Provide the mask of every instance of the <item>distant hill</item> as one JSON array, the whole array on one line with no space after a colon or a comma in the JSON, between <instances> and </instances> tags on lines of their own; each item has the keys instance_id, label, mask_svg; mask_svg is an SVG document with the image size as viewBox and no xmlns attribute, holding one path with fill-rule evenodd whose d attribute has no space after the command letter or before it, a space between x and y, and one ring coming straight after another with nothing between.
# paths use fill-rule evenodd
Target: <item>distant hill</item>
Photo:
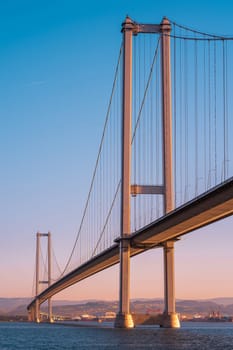
<instances>
[{"instance_id":1,"label":"distant hill","mask_svg":"<svg viewBox=\"0 0 233 350\"><path fill-rule=\"evenodd\" d=\"M18 314L22 315L27 314L27 306L30 302L32 298L0 298L0 315L13 315ZM53 303L54 306L65 305L67 306L75 304L84 304L88 302L88 300L78 301L57 300L54 300Z\"/></svg>"},{"instance_id":2,"label":"distant hill","mask_svg":"<svg viewBox=\"0 0 233 350\"><path fill-rule=\"evenodd\" d=\"M0 298L0 313L1 315L8 314L12 312L14 313L14 310L23 305L25 306L29 303L31 299L29 298Z\"/></svg>"},{"instance_id":3,"label":"distant hill","mask_svg":"<svg viewBox=\"0 0 233 350\"><path fill-rule=\"evenodd\" d=\"M108 311L118 312L118 301L85 300L79 301L55 300L53 303L53 313L59 315L70 316L75 317L83 314L100 315ZM214 312L219 312L224 315L233 316L233 298L214 298L216 299L200 300L177 300L176 305L177 312L182 314L193 315L197 313L204 315ZM31 299L29 298L0 298L0 315L8 315L12 316L21 315L27 315L27 306ZM135 299L131 300L131 312L136 313L160 313L163 311L164 307L163 299L159 298L155 299L146 299ZM46 312L46 305L42 306L42 310Z\"/></svg>"},{"instance_id":4,"label":"distant hill","mask_svg":"<svg viewBox=\"0 0 233 350\"><path fill-rule=\"evenodd\" d=\"M212 301L216 303L221 305L225 305L225 306L233 304L233 297L221 297L217 298L211 299L209 300Z\"/></svg>"},{"instance_id":5,"label":"distant hill","mask_svg":"<svg viewBox=\"0 0 233 350\"><path fill-rule=\"evenodd\" d=\"M197 313L202 314L206 314L210 313L214 311L218 311L225 314L227 311L228 313L227 307L218 304L210 300L203 301L195 300L183 300L181 301L177 301L176 304L176 308L177 312L184 314L192 314Z\"/></svg>"}]
</instances>

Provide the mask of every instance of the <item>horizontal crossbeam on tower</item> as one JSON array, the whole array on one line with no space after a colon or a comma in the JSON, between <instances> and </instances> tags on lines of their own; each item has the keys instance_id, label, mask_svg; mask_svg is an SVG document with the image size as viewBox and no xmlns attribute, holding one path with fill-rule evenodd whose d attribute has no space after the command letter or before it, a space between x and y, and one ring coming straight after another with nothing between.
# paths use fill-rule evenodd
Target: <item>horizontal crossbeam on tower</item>
<instances>
[{"instance_id":1,"label":"horizontal crossbeam on tower","mask_svg":"<svg viewBox=\"0 0 233 350\"><path fill-rule=\"evenodd\" d=\"M145 195L152 194L157 194L161 195L164 194L164 186L160 185L156 186L150 185L137 185L133 184L135 185L131 185L131 193L134 197L135 196L138 194L147 194Z\"/></svg>"},{"instance_id":2,"label":"horizontal crossbeam on tower","mask_svg":"<svg viewBox=\"0 0 233 350\"><path fill-rule=\"evenodd\" d=\"M135 24L136 29L135 27L134 35L139 34L137 33L151 34L149 33L153 34L160 33L161 31L161 25L159 24Z\"/></svg>"}]
</instances>

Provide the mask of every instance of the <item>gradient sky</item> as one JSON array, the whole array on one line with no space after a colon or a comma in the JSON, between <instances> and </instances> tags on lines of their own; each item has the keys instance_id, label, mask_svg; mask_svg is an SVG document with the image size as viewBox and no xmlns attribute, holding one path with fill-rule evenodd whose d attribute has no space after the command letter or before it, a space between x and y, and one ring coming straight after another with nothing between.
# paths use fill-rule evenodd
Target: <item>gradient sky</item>
<instances>
[{"instance_id":1,"label":"gradient sky","mask_svg":"<svg viewBox=\"0 0 233 350\"><path fill-rule=\"evenodd\" d=\"M159 23L164 15L176 22L207 32L219 34L233 34L233 1L164 1L92 0L85 2L73 0L12 0L0 2L0 145L1 172L0 179L0 278L0 297L20 297L32 295L32 285L35 262L35 236L37 231L46 232L51 230L54 250L61 266L66 262L74 242L88 191L108 103L121 40L121 24L127 14L137 21L147 23ZM233 218L221 222L185 236L176 245L176 293L178 298L204 298L222 296L233 296ZM131 297L161 297L163 293L163 269L162 250L156 249L132 259ZM77 299L99 298L118 299L118 267L113 267L61 293L57 298Z\"/></svg>"}]
</instances>

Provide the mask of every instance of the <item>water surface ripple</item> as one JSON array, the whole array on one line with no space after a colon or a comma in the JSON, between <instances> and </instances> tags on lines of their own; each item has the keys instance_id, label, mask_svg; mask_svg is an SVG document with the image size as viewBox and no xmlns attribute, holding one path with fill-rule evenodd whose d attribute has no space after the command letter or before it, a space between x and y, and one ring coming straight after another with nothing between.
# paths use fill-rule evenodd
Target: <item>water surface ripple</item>
<instances>
[{"instance_id":1,"label":"water surface ripple","mask_svg":"<svg viewBox=\"0 0 233 350\"><path fill-rule=\"evenodd\" d=\"M76 349L80 350L85 349L144 349L169 350L233 350L233 323L194 323L188 322L184 323L180 329L164 329L150 326L146 327L139 327L134 329L128 330L115 329L111 327L78 327L71 324L67 325L57 325L43 324L3 322L0 325L0 350L39 350Z\"/></svg>"}]
</instances>

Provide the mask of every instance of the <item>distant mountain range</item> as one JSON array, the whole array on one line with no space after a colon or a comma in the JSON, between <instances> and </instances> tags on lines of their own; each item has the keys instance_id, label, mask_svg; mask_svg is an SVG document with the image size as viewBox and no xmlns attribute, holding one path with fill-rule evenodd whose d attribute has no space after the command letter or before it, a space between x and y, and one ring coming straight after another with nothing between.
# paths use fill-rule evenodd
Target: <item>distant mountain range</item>
<instances>
[{"instance_id":1,"label":"distant mountain range","mask_svg":"<svg viewBox=\"0 0 233 350\"><path fill-rule=\"evenodd\" d=\"M109 311L117 312L118 308L118 301L88 300L77 301L57 300L53 300L53 313L56 315L72 316L73 317L83 314L99 315ZM184 314L191 315L197 314L207 315L214 312L219 312L224 315L233 316L233 298L225 298L221 297L217 298L204 300L176 300L176 306L177 312ZM31 298L0 298L0 315L8 315L12 316L21 315L26 315L27 311L26 307L30 302ZM158 313L163 311L164 306L163 299L159 298L155 299L146 299L143 298L139 299L135 299L131 300L131 312L138 313ZM42 306L42 310L46 310L46 306Z\"/></svg>"}]
</instances>

